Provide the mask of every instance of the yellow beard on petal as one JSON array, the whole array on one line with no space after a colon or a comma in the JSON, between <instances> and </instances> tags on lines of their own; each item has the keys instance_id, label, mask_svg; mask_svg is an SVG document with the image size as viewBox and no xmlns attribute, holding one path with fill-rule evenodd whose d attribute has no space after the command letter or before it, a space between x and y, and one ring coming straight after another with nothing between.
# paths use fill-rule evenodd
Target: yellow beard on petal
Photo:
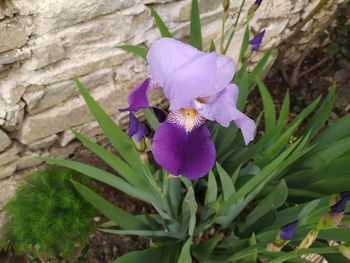
<instances>
[{"instance_id":1,"label":"yellow beard on petal","mask_svg":"<svg viewBox=\"0 0 350 263\"><path fill-rule=\"evenodd\" d=\"M192 109L182 109L180 110L183 115L184 120L183 125L186 131L186 132L190 132L196 125L196 110Z\"/></svg>"},{"instance_id":2,"label":"yellow beard on petal","mask_svg":"<svg viewBox=\"0 0 350 263\"><path fill-rule=\"evenodd\" d=\"M193 109L189 109L183 108L177 111L170 112L168 119L169 122L174 123L182 127L188 133L192 131L195 127L199 127L205 123L205 118L201 115L195 110Z\"/></svg>"}]
</instances>

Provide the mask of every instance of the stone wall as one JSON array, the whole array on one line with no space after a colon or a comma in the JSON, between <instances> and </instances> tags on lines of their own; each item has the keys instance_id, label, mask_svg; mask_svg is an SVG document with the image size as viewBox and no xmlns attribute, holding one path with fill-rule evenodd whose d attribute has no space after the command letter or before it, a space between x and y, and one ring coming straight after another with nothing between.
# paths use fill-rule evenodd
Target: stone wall
<instances>
[{"instance_id":1,"label":"stone wall","mask_svg":"<svg viewBox=\"0 0 350 263\"><path fill-rule=\"evenodd\" d=\"M41 162L33 157L41 156L54 156L67 157L78 145L68 128L74 127L87 136L93 137L101 132L89 113L71 78L76 75L85 83L93 95L116 121L120 122L123 116L117 113L118 108L125 106L127 93L138 81L145 77L146 68L144 61L114 47L123 43L140 44L148 46L160 35L145 4L152 4L177 38L186 39L188 31L191 0L176 1L172 0L44 0L39 1L27 0L0 0L0 180L0 205L13 192L14 186L20 177L12 176L15 172L37 165ZM313 35L328 19L335 9L339 0L264 0L252 21L251 27L252 35L265 28L267 31L261 51L256 53L254 58L255 62L262 56L263 52L273 44L279 46L288 38L293 37L292 48L289 53L290 57L297 58L298 52L303 49ZM220 0L201 0L200 5L205 47L209 44L211 39L218 39L221 25L222 8ZM228 54L236 58L244 27L241 20ZM294 37L293 33L306 17L309 21L303 26L298 38ZM231 13L238 10L241 1L231 1ZM255 0L246 0L243 13L244 15ZM228 25L232 24L233 18L229 17ZM271 61L277 56L277 48Z\"/></svg>"}]
</instances>

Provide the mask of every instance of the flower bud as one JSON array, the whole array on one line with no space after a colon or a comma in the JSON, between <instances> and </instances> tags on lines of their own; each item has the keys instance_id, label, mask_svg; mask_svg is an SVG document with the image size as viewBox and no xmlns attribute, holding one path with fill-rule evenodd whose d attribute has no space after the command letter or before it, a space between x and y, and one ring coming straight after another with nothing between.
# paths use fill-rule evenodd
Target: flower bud
<instances>
[{"instance_id":1,"label":"flower bud","mask_svg":"<svg viewBox=\"0 0 350 263\"><path fill-rule=\"evenodd\" d=\"M229 9L230 5L230 0L223 0L223 7L225 12Z\"/></svg>"},{"instance_id":2,"label":"flower bud","mask_svg":"<svg viewBox=\"0 0 350 263\"><path fill-rule=\"evenodd\" d=\"M297 220L284 226L280 228L280 230L275 239L273 242L273 243L268 244L267 248L267 251L274 252L278 252L293 239L294 236L296 231L296 228L299 222L299 220Z\"/></svg>"},{"instance_id":3,"label":"flower bud","mask_svg":"<svg viewBox=\"0 0 350 263\"><path fill-rule=\"evenodd\" d=\"M347 202L350 200L350 192L342 192L337 199L339 201L337 201L331 206L331 210L325 215L322 217L317 227L319 230L323 230L330 229L337 227L341 222L343 218L346 207Z\"/></svg>"},{"instance_id":4,"label":"flower bud","mask_svg":"<svg viewBox=\"0 0 350 263\"><path fill-rule=\"evenodd\" d=\"M263 0L256 0L254 4L248 9L247 20L250 21L253 16L260 5L262 1Z\"/></svg>"},{"instance_id":5,"label":"flower bud","mask_svg":"<svg viewBox=\"0 0 350 263\"><path fill-rule=\"evenodd\" d=\"M254 38L249 41L251 51L257 51L259 48L261 44L266 31L267 30L262 30L264 31L259 32Z\"/></svg>"}]
</instances>

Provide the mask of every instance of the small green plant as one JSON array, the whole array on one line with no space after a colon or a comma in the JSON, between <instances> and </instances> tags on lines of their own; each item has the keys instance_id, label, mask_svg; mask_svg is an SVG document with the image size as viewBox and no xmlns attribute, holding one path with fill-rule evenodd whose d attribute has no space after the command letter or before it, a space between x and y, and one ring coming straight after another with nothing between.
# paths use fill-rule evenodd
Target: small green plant
<instances>
[{"instance_id":1,"label":"small green plant","mask_svg":"<svg viewBox=\"0 0 350 263\"><path fill-rule=\"evenodd\" d=\"M24 254L31 258L54 258L59 257L70 258L76 253L78 248L86 245L90 235L94 229L93 215L94 211L90 205L80 197L71 183L71 179L80 179L79 175L74 171L64 168L52 166L45 170L31 174L26 179L18 188L15 195L6 205L4 209L8 220L4 227L4 235L5 239L2 245L12 249L18 254ZM83 183L87 184L87 180Z\"/></svg>"}]
</instances>

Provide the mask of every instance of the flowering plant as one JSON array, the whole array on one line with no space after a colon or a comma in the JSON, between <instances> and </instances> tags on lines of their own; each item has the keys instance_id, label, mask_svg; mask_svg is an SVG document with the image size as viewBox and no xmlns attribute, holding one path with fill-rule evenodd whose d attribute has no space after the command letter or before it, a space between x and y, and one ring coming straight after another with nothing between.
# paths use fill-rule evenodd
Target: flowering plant
<instances>
[{"instance_id":1,"label":"flowering plant","mask_svg":"<svg viewBox=\"0 0 350 263\"><path fill-rule=\"evenodd\" d=\"M349 199L350 143L350 116L343 117L319 135L319 131L328 119L334 100L335 88L331 88L325 100L318 98L289 122L289 94L287 93L278 117L271 95L260 78L272 50L270 49L252 71L248 71L250 53L259 48L264 32L249 40L249 28L245 31L238 64L222 54L217 54L213 44L209 53L201 51L202 47L198 3L193 0L190 33L190 46L171 38L171 34L155 10L151 10L163 38L155 42L149 49L127 45L121 47L146 59L148 63L149 78L135 87L128 96L128 106L120 111L130 111L130 123L128 135L119 128L89 94L80 81L76 83L91 112L119 155L115 155L73 130L77 138L89 149L95 153L114 169L117 175L74 161L43 158L48 162L71 168L118 189L152 206L155 212L132 215L105 200L86 186L73 182L78 192L111 221L100 226L100 230L114 234L139 235L151 239L151 247L142 251L135 251L115 260L114 263L129 262L172 262L185 263L194 261L205 262L305 262L300 256L315 253L338 259L349 254L349 231L338 227L341 222L348 222L346 203ZM148 123L155 131L151 148L156 162L142 160L136 146L144 144L144 137L152 134L146 124L139 121L133 113L144 108ZM255 87L259 89L263 104L263 113L254 121L242 113L249 94ZM149 108L147 95L155 89L162 89L170 104L168 114L158 108ZM263 115L265 126L254 141L254 134ZM327 240L337 240L340 244L329 248ZM262 1L257 1L249 12L248 19ZM229 11L229 1L224 1L225 13Z\"/></svg>"}]
</instances>

